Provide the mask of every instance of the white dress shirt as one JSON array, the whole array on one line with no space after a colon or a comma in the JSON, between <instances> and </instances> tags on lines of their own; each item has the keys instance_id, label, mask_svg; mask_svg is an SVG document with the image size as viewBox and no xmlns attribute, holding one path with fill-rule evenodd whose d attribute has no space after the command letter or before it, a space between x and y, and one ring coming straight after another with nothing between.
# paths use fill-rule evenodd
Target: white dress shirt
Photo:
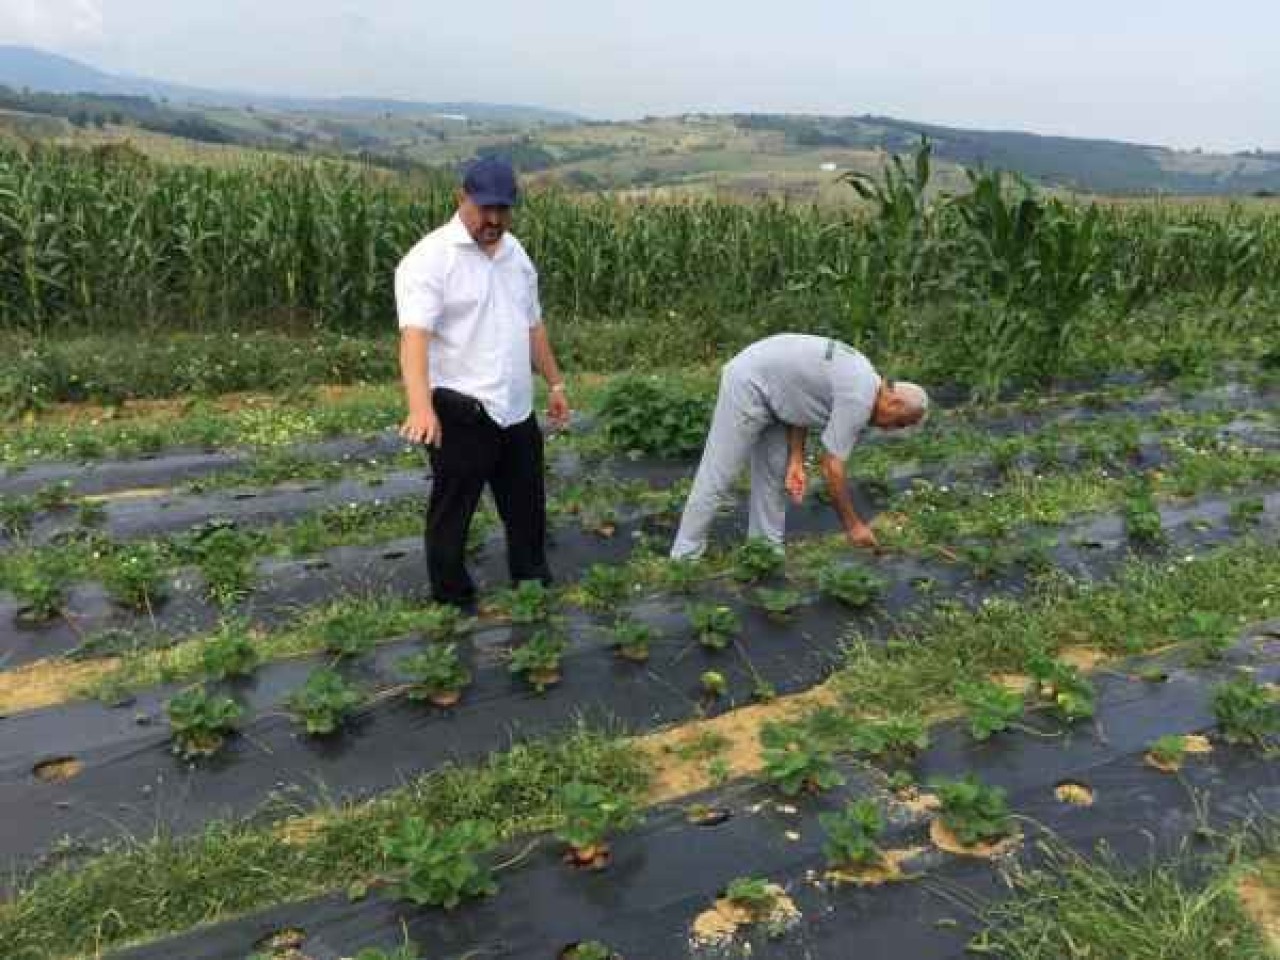
<instances>
[{"instance_id":1,"label":"white dress shirt","mask_svg":"<svg viewBox=\"0 0 1280 960\"><path fill-rule=\"evenodd\" d=\"M430 331L429 373L432 386L451 389L479 400L492 420L503 428L525 421L531 414L533 395L530 329L541 323L537 271L518 239L505 233L491 258L471 236L457 215L421 240L400 263L396 271L395 286L399 326Z\"/></svg>"}]
</instances>

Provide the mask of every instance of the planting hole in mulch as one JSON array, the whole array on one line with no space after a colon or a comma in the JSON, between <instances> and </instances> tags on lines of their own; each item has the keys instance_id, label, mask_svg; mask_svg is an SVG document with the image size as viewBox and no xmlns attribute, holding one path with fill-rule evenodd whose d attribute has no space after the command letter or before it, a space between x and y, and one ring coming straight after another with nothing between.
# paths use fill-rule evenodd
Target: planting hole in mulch
<instances>
[{"instance_id":1,"label":"planting hole in mulch","mask_svg":"<svg viewBox=\"0 0 1280 960\"><path fill-rule=\"evenodd\" d=\"M231 494L234 501L248 501L256 499L259 497L259 493L252 491L242 491Z\"/></svg>"},{"instance_id":2,"label":"planting hole in mulch","mask_svg":"<svg viewBox=\"0 0 1280 960\"><path fill-rule=\"evenodd\" d=\"M754 910L732 902L722 895L709 910L703 912L694 920L691 933L692 945L696 948L722 946L732 941L741 928L759 925L769 929L771 937L776 932L788 929L800 921L802 914L791 899L779 885L769 884L766 889L771 899L767 910Z\"/></svg>"},{"instance_id":3,"label":"planting hole in mulch","mask_svg":"<svg viewBox=\"0 0 1280 960\"><path fill-rule=\"evenodd\" d=\"M726 808L720 808L701 805L695 805L689 809L686 815L687 821L696 826L708 828L720 826L732 819L734 813Z\"/></svg>"},{"instance_id":4,"label":"planting hole in mulch","mask_svg":"<svg viewBox=\"0 0 1280 960\"><path fill-rule=\"evenodd\" d=\"M903 864L921 855L927 848L919 847L906 849L882 851L879 862L857 867L847 866L828 871L825 875L825 879L836 885L876 886L912 878L903 872Z\"/></svg>"},{"instance_id":5,"label":"planting hole in mulch","mask_svg":"<svg viewBox=\"0 0 1280 960\"><path fill-rule=\"evenodd\" d=\"M984 859L997 859L1011 852L1021 843L1022 838L1020 834L1015 834L995 842L987 843L979 843L971 846L963 844L947 826L939 819L934 819L930 825L929 836L934 845L945 852L960 856Z\"/></svg>"},{"instance_id":6,"label":"planting hole in mulch","mask_svg":"<svg viewBox=\"0 0 1280 960\"><path fill-rule=\"evenodd\" d=\"M305 570L311 571L331 569L332 565L330 561L321 559L307 560L302 565Z\"/></svg>"},{"instance_id":7,"label":"planting hole in mulch","mask_svg":"<svg viewBox=\"0 0 1280 960\"><path fill-rule=\"evenodd\" d=\"M579 941L567 945L560 950L557 955L558 960L578 960L580 955L579 951L587 942ZM615 953L610 953L609 960L623 960L622 955Z\"/></svg>"},{"instance_id":8,"label":"planting hole in mulch","mask_svg":"<svg viewBox=\"0 0 1280 960\"><path fill-rule=\"evenodd\" d=\"M612 860L612 853L607 845L601 844L581 849L572 849L564 855L564 862L577 869L587 871L601 871L607 868Z\"/></svg>"},{"instance_id":9,"label":"planting hole in mulch","mask_svg":"<svg viewBox=\"0 0 1280 960\"><path fill-rule=\"evenodd\" d=\"M386 561L397 561L403 559L409 554L406 550L389 550L382 553L381 558Z\"/></svg>"},{"instance_id":10,"label":"planting hole in mulch","mask_svg":"<svg viewBox=\"0 0 1280 960\"><path fill-rule=\"evenodd\" d=\"M1065 781L1058 784L1055 788L1055 795L1060 802L1068 805L1082 807L1092 806L1095 801L1095 791L1087 785L1076 781Z\"/></svg>"},{"instance_id":11,"label":"planting hole in mulch","mask_svg":"<svg viewBox=\"0 0 1280 960\"><path fill-rule=\"evenodd\" d=\"M39 781L50 783L59 783L72 779L80 774L83 769L83 764L74 758L68 757L62 757L42 761L35 765L32 772Z\"/></svg>"},{"instance_id":12,"label":"planting hole in mulch","mask_svg":"<svg viewBox=\"0 0 1280 960\"><path fill-rule=\"evenodd\" d=\"M266 935L253 946L256 953L272 960L313 960L302 951L307 935L304 930L290 928Z\"/></svg>"}]
</instances>

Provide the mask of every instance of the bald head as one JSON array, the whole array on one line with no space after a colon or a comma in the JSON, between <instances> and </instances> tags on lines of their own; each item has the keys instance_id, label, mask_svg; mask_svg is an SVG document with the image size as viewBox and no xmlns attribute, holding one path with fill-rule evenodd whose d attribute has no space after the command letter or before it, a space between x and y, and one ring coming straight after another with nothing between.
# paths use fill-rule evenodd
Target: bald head
<instances>
[{"instance_id":1,"label":"bald head","mask_svg":"<svg viewBox=\"0 0 1280 960\"><path fill-rule=\"evenodd\" d=\"M910 382L884 380L877 396L871 419L872 424L882 429L889 430L901 429L919 424L926 418L929 406L929 398L927 392L920 386Z\"/></svg>"}]
</instances>

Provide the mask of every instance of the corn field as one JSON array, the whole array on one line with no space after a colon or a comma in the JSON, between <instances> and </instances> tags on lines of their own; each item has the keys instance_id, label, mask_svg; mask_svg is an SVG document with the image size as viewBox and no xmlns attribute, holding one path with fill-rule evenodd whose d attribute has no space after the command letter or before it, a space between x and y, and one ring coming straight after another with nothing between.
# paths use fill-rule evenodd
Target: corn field
<instances>
[{"instance_id":1,"label":"corn field","mask_svg":"<svg viewBox=\"0 0 1280 960\"><path fill-rule=\"evenodd\" d=\"M1103 303L1114 320L1155 297L1195 293L1229 303L1251 290L1273 290L1280 281L1280 214L1244 208L1081 207L1042 197L997 173L973 174L969 192L926 202L930 152L923 146L913 162L896 159L879 181L850 177L867 210L840 214L778 203L746 205L716 201L661 204L573 198L550 192L531 195L518 214L517 231L540 267L546 315L574 325L639 318L669 324L668 311L726 317L814 317L814 324L890 348L914 331L902 318L918 307L944 305L953 310L975 364L1000 364L1002 355L1016 353L1047 369L1088 310ZM394 330L392 272L400 256L453 210L453 185L446 177L402 179L347 165L285 162L256 169L217 170L156 165L142 157L47 148L0 149L0 330L37 334L166 328L201 331L319 325L338 331L364 333Z\"/></svg>"}]
</instances>

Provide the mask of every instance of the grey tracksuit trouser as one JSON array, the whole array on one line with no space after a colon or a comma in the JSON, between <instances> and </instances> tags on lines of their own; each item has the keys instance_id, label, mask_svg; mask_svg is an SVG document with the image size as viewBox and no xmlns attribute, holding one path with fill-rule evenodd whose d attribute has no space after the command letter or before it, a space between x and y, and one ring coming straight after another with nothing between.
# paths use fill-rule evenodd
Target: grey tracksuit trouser
<instances>
[{"instance_id":1,"label":"grey tracksuit trouser","mask_svg":"<svg viewBox=\"0 0 1280 960\"><path fill-rule=\"evenodd\" d=\"M787 426L777 420L757 386L736 371L732 363L725 367L706 444L670 556L676 559L693 559L705 551L709 528L716 511L727 498L733 483L749 462L751 486L749 517L749 537L766 539L781 548L784 539L786 505L784 484L788 453Z\"/></svg>"}]
</instances>

